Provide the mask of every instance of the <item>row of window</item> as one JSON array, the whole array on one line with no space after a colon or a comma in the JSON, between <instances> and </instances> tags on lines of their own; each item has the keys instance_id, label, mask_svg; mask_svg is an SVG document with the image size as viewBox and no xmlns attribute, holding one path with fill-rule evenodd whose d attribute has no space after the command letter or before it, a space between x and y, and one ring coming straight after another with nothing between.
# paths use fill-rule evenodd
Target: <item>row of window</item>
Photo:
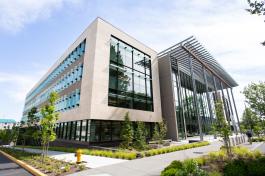
<instances>
[{"instance_id":1,"label":"row of window","mask_svg":"<svg viewBox=\"0 0 265 176\"><path fill-rule=\"evenodd\" d=\"M122 122L120 121L115 121L95 120L82 120L78 121L66 122L59 123L57 124L56 131L57 138L61 139L70 140L84 141L85 143L86 141L93 142L102 142L115 141L119 141L120 139L120 134L122 126ZM149 140L151 137L152 132L154 128L154 123L150 123L146 122L145 127L147 135L146 135ZM136 128L136 124L134 121L133 124L134 128Z\"/></svg>"},{"instance_id":2,"label":"row of window","mask_svg":"<svg viewBox=\"0 0 265 176\"><path fill-rule=\"evenodd\" d=\"M76 47L60 64L57 68L55 68L53 72L35 89L31 94L27 96L26 100L26 104L29 101L36 95L40 92L50 83L61 73L73 63L77 60L84 54L85 50L85 41L84 41Z\"/></svg>"},{"instance_id":3,"label":"row of window","mask_svg":"<svg viewBox=\"0 0 265 176\"><path fill-rule=\"evenodd\" d=\"M80 102L80 89L76 89L76 90L69 94L61 97L56 101L55 106L55 111L59 112L60 111L65 111L79 106Z\"/></svg>"},{"instance_id":4,"label":"row of window","mask_svg":"<svg viewBox=\"0 0 265 176\"><path fill-rule=\"evenodd\" d=\"M69 72L61 77L54 85L46 90L41 94L35 98L31 101L30 100L30 105L29 103L25 105L24 111L30 110L32 107L36 107L47 100L48 99L51 92L54 91L58 93L62 91L70 86L75 83L81 80L82 78L83 66L84 65L80 64L77 66Z\"/></svg>"},{"instance_id":5,"label":"row of window","mask_svg":"<svg viewBox=\"0 0 265 176\"><path fill-rule=\"evenodd\" d=\"M114 37L111 38L110 53L109 80L109 86L108 105L111 106L142 110L149 111L153 111L153 102L152 85L151 64L150 57L145 54ZM127 54L121 54L125 52ZM137 56L136 58L135 53Z\"/></svg>"},{"instance_id":6,"label":"row of window","mask_svg":"<svg viewBox=\"0 0 265 176\"><path fill-rule=\"evenodd\" d=\"M110 61L116 64L117 65L125 66L126 67L131 68L145 74L150 75L151 75L151 71L150 73L151 67L151 63L150 56L149 56L135 48L118 39L114 37L112 37L111 40L110 57Z\"/></svg>"}]
</instances>

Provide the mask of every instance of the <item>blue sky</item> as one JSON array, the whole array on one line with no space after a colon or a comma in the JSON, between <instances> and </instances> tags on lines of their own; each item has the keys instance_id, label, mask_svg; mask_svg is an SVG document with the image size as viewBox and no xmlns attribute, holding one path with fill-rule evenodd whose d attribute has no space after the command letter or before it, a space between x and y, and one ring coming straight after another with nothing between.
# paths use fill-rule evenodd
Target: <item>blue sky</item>
<instances>
[{"instance_id":1,"label":"blue sky","mask_svg":"<svg viewBox=\"0 0 265 176\"><path fill-rule=\"evenodd\" d=\"M235 79L241 85L235 89L235 95L240 116L244 107L244 98L240 91L250 82L264 81L265 69L265 58L264 60L265 48L258 44L265 39L265 27L264 18L249 15L245 10L247 4L242 0L188 0L177 0L173 1L155 0L151 1L143 0L139 1L117 0L23 0L0 0L0 95L1 99L0 104L0 117L13 118L20 121L23 108L24 100L26 94L48 69L94 19L99 16L141 41L155 50L160 51L192 35L194 35L212 54Z\"/></svg>"}]
</instances>

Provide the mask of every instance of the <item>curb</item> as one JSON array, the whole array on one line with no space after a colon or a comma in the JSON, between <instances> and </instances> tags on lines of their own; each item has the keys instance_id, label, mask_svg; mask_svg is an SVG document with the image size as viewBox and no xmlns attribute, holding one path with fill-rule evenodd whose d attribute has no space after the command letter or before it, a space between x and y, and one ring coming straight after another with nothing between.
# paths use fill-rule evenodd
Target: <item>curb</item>
<instances>
[{"instance_id":1,"label":"curb","mask_svg":"<svg viewBox=\"0 0 265 176\"><path fill-rule=\"evenodd\" d=\"M47 175L43 173L29 165L22 161L17 159L10 155L6 153L1 150L0 149L0 153L1 153L8 158L14 162L19 165L26 170L35 176L47 176Z\"/></svg>"}]
</instances>

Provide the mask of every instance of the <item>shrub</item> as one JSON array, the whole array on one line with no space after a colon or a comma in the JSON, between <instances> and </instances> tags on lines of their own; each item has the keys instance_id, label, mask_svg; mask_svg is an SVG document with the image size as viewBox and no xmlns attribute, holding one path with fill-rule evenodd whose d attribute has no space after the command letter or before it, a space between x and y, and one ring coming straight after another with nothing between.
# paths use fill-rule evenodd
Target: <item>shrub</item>
<instances>
[{"instance_id":1,"label":"shrub","mask_svg":"<svg viewBox=\"0 0 265 176\"><path fill-rule=\"evenodd\" d=\"M173 161L170 165L165 168L161 173L161 176L175 176L177 171L178 170L183 168L183 166L182 162L178 161Z\"/></svg>"},{"instance_id":2,"label":"shrub","mask_svg":"<svg viewBox=\"0 0 265 176\"><path fill-rule=\"evenodd\" d=\"M170 169L163 171L162 170L161 176L175 176L176 175L177 169L173 168L170 168Z\"/></svg>"},{"instance_id":3,"label":"shrub","mask_svg":"<svg viewBox=\"0 0 265 176\"><path fill-rule=\"evenodd\" d=\"M65 165L64 171L67 172L69 172L71 168L70 165L66 164L68 165Z\"/></svg>"},{"instance_id":4,"label":"shrub","mask_svg":"<svg viewBox=\"0 0 265 176\"><path fill-rule=\"evenodd\" d=\"M79 164L79 170L81 171L85 169L85 165L81 164L80 166Z\"/></svg>"},{"instance_id":5,"label":"shrub","mask_svg":"<svg viewBox=\"0 0 265 176\"><path fill-rule=\"evenodd\" d=\"M224 176L248 176L247 173L247 166L245 162L241 160L235 160L227 164L224 168L223 173L224 171Z\"/></svg>"},{"instance_id":6,"label":"shrub","mask_svg":"<svg viewBox=\"0 0 265 176\"><path fill-rule=\"evenodd\" d=\"M174 146L168 147L157 149L152 149L144 152L144 155L148 157L149 156L151 156L161 154L177 151L178 151L191 148L198 147L202 146L209 145L209 142L205 141L203 142L199 142L191 144L186 144L178 146Z\"/></svg>"},{"instance_id":7,"label":"shrub","mask_svg":"<svg viewBox=\"0 0 265 176\"><path fill-rule=\"evenodd\" d=\"M207 176L207 173L198 167L198 163L193 159L187 159L189 160L185 160L183 163L179 161L173 161L169 166L164 169L161 173L162 176L189 176L187 175L194 176Z\"/></svg>"},{"instance_id":8,"label":"shrub","mask_svg":"<svg viewBox=\"0 0 265 176\"><path fill-rule=\"evenodd\" d=\"M248 171L248 176L264 176L265 174L265 157L261 157L263 158L260 158L254 161L249 161L247 165Z\"/></svg>"}]
</instances>

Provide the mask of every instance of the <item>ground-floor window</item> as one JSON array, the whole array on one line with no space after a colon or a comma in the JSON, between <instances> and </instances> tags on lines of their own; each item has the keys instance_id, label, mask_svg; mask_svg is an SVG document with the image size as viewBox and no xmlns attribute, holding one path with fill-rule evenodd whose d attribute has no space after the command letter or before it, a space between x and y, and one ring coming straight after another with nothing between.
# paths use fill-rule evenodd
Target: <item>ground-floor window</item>
<instances>
[{"instance_id":1,"label":"ground-floor window","mask_svg":"<svg viewBox=\"0 0 265 176\"><path fill-rule=\"evenodd\" d=\"M122 121L117 121L97 120L80 120L76 121L58 123L56 126L56 132L57 138L67 140L73 140L87 142L103 142L120 141L120 136L122 125ZM148 140L152 137L152 133L154 128L154 123L145 122L146 136ZM133 122L133 127L136 128L136 122Z\"/></svg>"}]
</instances>

